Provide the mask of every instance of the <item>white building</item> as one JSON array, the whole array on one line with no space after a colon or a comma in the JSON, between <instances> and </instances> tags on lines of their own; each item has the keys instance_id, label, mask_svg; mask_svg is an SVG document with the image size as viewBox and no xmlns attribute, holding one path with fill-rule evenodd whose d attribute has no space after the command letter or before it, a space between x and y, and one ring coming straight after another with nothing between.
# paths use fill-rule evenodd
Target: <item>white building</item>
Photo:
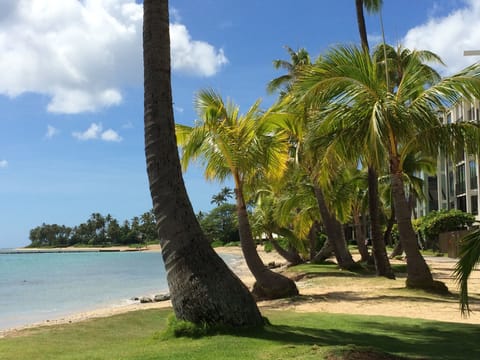
<instances>
[{"instance_id":1,"label":"white building","mask_svg":"<svg viewBox=\"0 0 480 360\"><path fill-rule=\"evenodd\" d=\"M480 220L479 213L479 160L478 156L470 154L464 152L460 152L454 156L439 156L437 163L437 175L424 177L427 200L418 204L417 210L418 216L422 216L433 210L448 209L457 209L474 214L478 220ZM475 100L473 103L466 101L462 101L448 111L443 117L445 123L455 123L465 121L471 121L480 122L479 110L480 106L479 100Z\"/></svg>"}]
</instances>

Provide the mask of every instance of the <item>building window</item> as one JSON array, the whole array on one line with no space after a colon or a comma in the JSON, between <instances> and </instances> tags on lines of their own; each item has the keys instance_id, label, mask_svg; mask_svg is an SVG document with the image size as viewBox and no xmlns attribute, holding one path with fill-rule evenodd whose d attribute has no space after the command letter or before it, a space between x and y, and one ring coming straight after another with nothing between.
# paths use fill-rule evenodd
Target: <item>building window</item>
<instances>
[{"instance_id":1,"label":"building window","mask_svg":"<svg viewBox=\"0 0 480 360\"><path fill-rule=\"evenodd\" d=\"M429 195L428 206L428 211L438 210L438 196L437 177L435 176L428 176L428 191Z\"/></svg>"},{"instance_id":2,"label":"building window","mask_svg":"<svg viewBox=\"0 0 480 360\"><path fill-rule=\"evenodd\" d=\"M442 201L446 201L447 199L447 183L445 174L441 174L441 194L442 198L441 199Z\"/></svg>"},{"instance_id":3,"label":"building window","mask_svg":"<svg viewBox=\"0 0 480 360\"><path fill-rule=\"evenodd\" d=\"M465 185L465 164L462 164L457 166L456 173L456 195L460 194L465 193L466 190Z\"/></svg>"},{"instance_id":4,"label":"building window","mask_svg":"<svg viewBox=\"0 0 480 360\"><path fill-rule=\"evenodd\" d=\"M469 163L470 181L470 188L473 189L477 189L478 187L477 171L476 167L476 163L474 160L470 160Z\"/></svg>"},{"instance_id":5,"label":"building window","mask_svg":"<svg viewBox=\"0 0 480 360\"><path fill-rule=\"evenodd\" d=\"M451 124L452 122L452 115L453 114L449 113L447 115L447 124Z\"/></svg>"},{"instance_id":6,"label":"building window","mask_svg":"<svg viewBox=\"0 0 480 360\"><path fill-rule=\"evenodd\" d=\"M452 197L455 195L454 188L454 175L452 171L450 171L449 174L448 184L449 188L449 196Z\"/></svg>"},{"instance_id":7,"label":"building window","mask_svg":"<svg viewBox=\"0 0 480 360\"><path fill-rule=\"evenodd\" d=\"M467 211L466 202L466 197L464 194L463 196L457 197L457 209L462 211L465 212Z\"/></svg>"},{"instance_id":8,"label":"building window","mask_svg":"<svg viewBox=\"0 0 480 360\"><path fill-rule=\"evenodd\" d=\"M472 196L471 197L471 213L474 215L478 215L478 196L476 195Z\"/></svg>"}]
</instances>

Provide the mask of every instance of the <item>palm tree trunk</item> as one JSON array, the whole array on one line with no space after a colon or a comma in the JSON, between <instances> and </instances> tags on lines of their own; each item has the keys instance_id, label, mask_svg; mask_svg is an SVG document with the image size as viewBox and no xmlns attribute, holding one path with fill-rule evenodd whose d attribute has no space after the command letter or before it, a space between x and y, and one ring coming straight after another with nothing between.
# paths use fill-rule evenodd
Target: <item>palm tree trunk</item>
<instances>
[{"instance_id":1,"label":"palm tree trunk","mask_svg":"<svg viewBox=\"0 0 480 360\"><path fill-rule=\"evenodd\" d=\"M184 186L176 143L172 103L168 0L144 0L143 50L144 62L144 104L145 150L148 176L154 211L157 219L157 226L173 308L177 318L196 323L221 324L232 326L259 326L263 324L263 320L251 294L238 277L234 275L210 246L197 221Z\"/></svg>"},{"instance_id":2,"label":"palm tree trunk","mask_svg":"<svg viewBox=\"0 0 480 360\"><path fill-rule=\"evenodd\" d=\"M369 51L369 47L367 34L364 15L363 6L363 0L355 0L356 11L358 28L361 40L362 47L365 51Z\"/></svg>"},{"instance_id":3,"label":"palm tree trunk","mask_svg":"<svg viewBox=\"0 0 480 360\"><path fill-rule=\"evenodd\" d=\"M322 190L318 186L314 186L314 190L317 201L322 219L327 232L327 236L333 246L336 259L339 267L346 269L351 269L356 265L348 249L342 225L330 211L327 206Z\"/></svg>"},{"instance_id":4,"label":"palm tree trunk","mask_svg":"<svg viewBox=\"0 0 480 360\"><path fill-rule=\"evenodd\" d=\"M309 250L309 260L313 260L317 252L316 248L317 244L317 238L319 230L319 222L315 220L312 225L310 229L308 234L309 244L310 249Z\"/></svg>"},{"instance_id":5,"label":"palm tree trunk","mask_svg":"<svg viewBox=\"0 0 480 360\"><path fill-rule=\"evenodd\" d=\"M304 262L298 253L298 252L293 251L285 250L273 236L272 232L268 232L267 235L269 240L276 252L292 265L296 265L302 263Z\"/></svg>"},{"instance_id":6,"label":"palm tree trunk","mask_svg":"<svg viewBox=\"0 0 480 360\"><path fill-rule=\"evenodd\" d=\"M359 214L358 212L354 211L353 216L354 225L355 229L355 236L360 255L361 255L361 262L366 262L370 261L371 256L370 256L367 245L366 244L366 236L363 225L362 225Z\"/></svg>"},{"instance_id":7,"label":"palm tree trunk","mask_svg":"<svg viewBox=\"0 0 480 360\"><path fill-rule=\"evenodd\" d=\"M392 203L391 208L391 213L389 218L387 222L387 227L385 231L383 236L385 245L386 244L393 245L392 237L392 233L393 227L395 223L396 218L395 211L395 207Z\"/></svg>"},{"instance_id":8,"label":"palm tree trunk","mask_svg":"<svg viewBox=\"0 0 480 360\"><path fill-rule=\"evenodd\" d=\"M245 202L242 190L237 187L235 188L236 197L238 220L240 240L243 254L248 267L256 280L252 291L253 295L257 300L283 298L298 295L299 293L294 281L278 273L274 272L267 268L256 251L256 245L253 238Z\"/></svg>"},{"instance_id":9,"label":"palm tree trunk","mask_svg":"<svg viewBox=\"0 0 480 360\"><path fill-rule=\"evenodd\" d=\"M334 248L332 242L327 238L322 247L311 259L311 262L315 264L321 263L325 261L334 254Z\"/></svg>"},{"instance_id":10,"label":"palm tree trunk","mask_svg":"<svg viewBox=\"0 0 480 360\"><path fill-rule=\"evenodd\" d=\"M378 276L383 276L390 279L395 279L395 276L391 267L388 257L385 243L383 239L380 227L379 206L378 183L378 177L375 169L371 165L368 168L368 184L369 206L371 224L372 242L372 254L375 261L376 272Z\"/></svg>"},{"instance_id":11,"label":"palm tree trunk","mask_svg":"<svg viewBox=\"0 0 480 360\"><path fill-rule=\"evenodd\" d=\"M398 241L395 246L389 257L392 259L403 254L403 249L402 245L400 241Z\"/></svg>"},{"instance_id":12,"label":"palm tree trunk","mask_svg":"<svg viewBox=\"0 0 480 360\"><path fill-rule=\"evenodd\" d=\"M420 252L418 247L414 230L411 221L411 212L405 194L404 185L401 172L399 169L399 159L392 157L390 165L391 171L392 194L396 211L400 240L402 246L406 254L407 260L407 276L406 285L410 288L417 288L442 292L448 292L448 290L442 282L434 281L431 273L423 257Z\"/></svg>"}]
</instances>

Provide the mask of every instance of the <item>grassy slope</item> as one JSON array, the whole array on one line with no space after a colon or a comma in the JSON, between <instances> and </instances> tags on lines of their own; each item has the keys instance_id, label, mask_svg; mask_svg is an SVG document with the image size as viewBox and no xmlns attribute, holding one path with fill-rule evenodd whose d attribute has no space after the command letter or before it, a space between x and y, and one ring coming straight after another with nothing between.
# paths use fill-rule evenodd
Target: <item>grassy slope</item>
<instances>
[{"instance_id":1,"label":"grassy slope","mask_svg":"<svg viewBox=\"0 0 480 360\"><path fill-rule=\"evenodd\" d=\"M22 336L0 339L0 358L4 360L11 359L220 359L322 359L327 351L337 347L352 344L363 346L370 346L387 352L410 356L437 359L480 359L480 347L477 342L480 337L480 327L471 325L393 318L326 314L322 313L297 313L286 311L270 311L265 314L273 324L264 330L236 335L220 335L193 340L184 338L163 340L154 335L165 328L167 317L171 314L171 310L145 310L68 325L54 326L34 329L23 332Z\"/></svg>"}]
</instances>

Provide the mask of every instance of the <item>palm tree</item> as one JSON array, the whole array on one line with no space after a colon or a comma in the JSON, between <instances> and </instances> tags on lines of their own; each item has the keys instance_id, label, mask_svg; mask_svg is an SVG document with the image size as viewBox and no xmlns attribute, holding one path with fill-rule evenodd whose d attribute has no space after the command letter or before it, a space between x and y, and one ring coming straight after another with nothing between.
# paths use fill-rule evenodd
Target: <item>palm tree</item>
<instances>
[{"instance_id":1,"label":"palm tree","mask_svg":"<svg viewBox=\"0 0 480 360\"><path fill-rule=\"evenodd\" d=\"M261 236L265 235L279 255L281 256L292 265L296 265L302 263L303 261L297 249L301 247L303 251L303 245L301 241L290 228L281 226L275 215L276 215L277 204L273 192L264 190L258 195L254 210L252 214L252 228L255 233ZM288 240L288 248L284 249L274 235L274 233L283 237Z\"/></svg>"},{"instance_id":2,"label":"palm tree","mask_svg":"<svg viewBox=\"0 0 480 360\"><path fill-rule=\"evenodd\" d=\"M268 92L272 93L280 89L280 96L282 97L287 94L293 81L294 81L296 72L303 66L312 64L307 49L301 48L296 51L286 45L285 48L286 50L290 56L291 60L290 61L278 59L273 61L273 65L275 69L283 69L287 71L287 74L282 75L279 77L272 80L268 83L267 88Z\"/></svg>"},{"instance_id":3,"label":"palm tree","mask_svg":"<svg viewBox=\"0 0 480 360\"><path fill-rule=\"evenodd\" d=\"M176 130L178 141L182 148L182 165L185 170L190 161L199 158L204 162L206 179L218 179L222 181L231 176L235 185L235 190L240 239L243 253L248 266L256 280L253 290L255 298L280 298L298 294L298 289L293 281L268 269L263 263L256 250L247 211L245 188L256 177L267 178L278 173L285 168L288 142L285 136L273 136L269 128L259 117L259 104L258 100L244 115L239 115L239 108L231 102L225 104L221 96L212 90L202 90L196 95L195 105L199 118L194 127L182 125L177 125Z\"/></svg>"},{"instance_id":4,"label":"palm tree","mask_svg":"<svg viewBox=\"0 0 480 360\"><path fill-rule=\"evenodd\" d=\"M480 262L480 229L477 229L465 236L461 241L460 245L459 258L454 271L454 275L460 287L460 297L461 313L464 315L468 315L471 311L469 306L468 289L468 280L472 272Z\"/></svg>"},{"instance_id":5,"label":"palm tree","mask_svg":"<svg viewBox=\"0 0 480 360\"><path fill-rule=\"evenodd\" d=\"M339 266L346 269L354 267L355 264L346 244L345 237L342 224L338 220L326 200L324 192L319 183L318 175L318 171L314 170L316 154L314 155L305 153L304 146L305 139L311 119L308 108L303 104L293 103L290 94L292 86L303 67L311 65L310 57L307 51L303 48L295 52L291 48L287 47L289 53L291 58L291 62L283 60L275 60L274 63L275 68L283 68L287 70L287 74L273 80L268 84L268 90L273 91L282 86L284 90L281 91L279 103L272 107L269 112L269 116L273 117L279 128L283 128L288 133L290 137L289 141L291 145L291 155L297 166L311 178L313 193L317 201L317 205L327 232L328 240L327 244L332 246Z\"/></svg>"},{"instance_id":6,"label":"palm tree","mask_svg":"<svg viewBox=\"0 0 480 360\"><path fill-rule=\"evenodd\" d=\"M330 134L330 148L342 157L355 159L359 153L377 168L381 168L383 164L388 163L394 205L396 212L401 242L407 256L407 287L445 290L444 283L434 282L430 271L419 251L411 221L411 211L405 195L404 169L403 165L406 154L415 150L421 150L432 156L437 156L439 149L448 153L454 149L465 145L471 150L478 150L480 135L479 127L474 123L442 124L439 113L464 97L480 96L480 64L475 64L459 73L441 80L437 79L421 65L421 61L409 61L405 69L400 83L393 88L388 85L381 64L377 62L366 52L356 46L333 48L319 63L306 69L296 85L296 91L313 104L330 104L323 109L324 119L320 127L325 133Z\"/></svg>"},{"instance_id":7,"label":"palm tree","mask_svg":"<svg viewBox=\"0 0 480 360\"><path fill-rule=\"evenodd\" d=\"M148 176L157 226L173 307L177 318L197 323L222 324L233 326L259 326L263 324L263 320L253 298L247 289L214 251L203 234L195 216L184 186L175 138L175 132L172 101L168 0L144 0L143 50L144 66L144 102L145 150Z\"/></svg>"},{"instance_id":8,"label":"palm tree","mask_svg":"<svg viewBox=\"0 0 480 360\"><path fill-rule=\"evenodd\" d=\"M383 4L383 0L355 0L355 3L358 28L361 40L361 44L363 49L368 52L369 51L369 47L367 34L364 15L364 7L370 13L378 13L381 9Z\"/></svg>"},{"instance_id":9,"label":"palm tree","mask_svg":"<svg viewBox=\"0 0 480 360\"><path fill-rule=\"evenodd\" d=\"M345 240L343 225L337 217L335 206L336 201L327 195L331 192L332 180L329 176L329 168L324 166L322 162L329 157L309 148L311 128L318 114L310 110L307 104L298 101L291 93L282 98L280 102L273 106L266 115L277 129L288 134L290 145L290 162L297 172L307 177L311 192L316 200L318 210L328 238L328 244L332 245L337 262L341 268L348 269L356 266Z\"/></svg>"},{"instance_id":10,"label":"palm tree","mask_svg":"<svg viewBox=\"0 0 480 360\"><path fill-rule=\"evenodd\" d=\"M211 204L216 204L217 207L227 202L229 198L231 198L233 193L231 189L227 187L223 187L219 193L212 196Z\"/></svg>"},{"instance_id":11,"label":"palm tree","mask_svg":"<svg viewBox=\"0 0 480 360\"><path fill-rule=\"evenodd\" d=\"M370 223L372 246L372 253L377 271L377 275L393 279L395 278L394 274L387 256L386 248L381 235L380 216L380 205L378 185L378 171L372 163L367 160L368 188L368 196ZM365 52L369 52L369 46L363 9L365 8L370 13L380 13L383 4L383 0L355 0L358 27L362 48ZM383 33L383 24L382 31Z\"/></svg>"}]
</instances>

